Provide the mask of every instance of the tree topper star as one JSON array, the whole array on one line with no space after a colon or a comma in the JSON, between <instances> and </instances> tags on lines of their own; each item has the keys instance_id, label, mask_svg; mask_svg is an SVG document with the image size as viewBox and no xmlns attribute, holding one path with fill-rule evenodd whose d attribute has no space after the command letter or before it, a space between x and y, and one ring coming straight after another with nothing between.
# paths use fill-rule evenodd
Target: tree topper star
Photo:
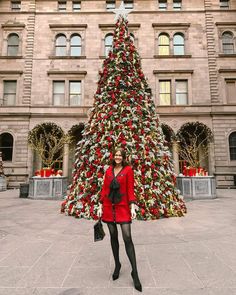
<instances>
[{"instance_id":1,"label":"tree topper star","mask_svg":"<svg viewBox=\"0 0 236 295\"><path fill-rule=\"evenodd\" d=\"M133 9L126 9L123 1L122 1L119 8L117 9L113 9L112 12L116 14L115 19L116 22L121 15L124 19L127 19L128 14L133 11L131 10Z\"/></svg>"}]
</instances>

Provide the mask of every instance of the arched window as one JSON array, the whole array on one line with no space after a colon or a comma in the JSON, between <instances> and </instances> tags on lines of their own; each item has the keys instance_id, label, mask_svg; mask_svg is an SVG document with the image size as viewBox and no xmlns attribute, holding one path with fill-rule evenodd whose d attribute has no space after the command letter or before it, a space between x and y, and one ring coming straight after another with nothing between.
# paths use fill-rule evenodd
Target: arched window
<instances>
[{"instance_id":1,"label":"arched window","mask_svg":"<svg viewBox=\"0 0 236 295\"><path fill-rule=\"evenodd\" d=\"M236 132L234 132L230 134L229 139L229 144L230 156L230 160L236 160Z\"/></svg>"},{"instance_id":2,"label":"arched window","mask_svg":"<svg viewBox=\"0 0 236 295\"><path fill-rule=\"evenodd\" d=\"M158 39L159 55L169 55L170 53L170 43L169 36L166 34L160 34Z\"/></svg>"},{"instance_id":3,"label":"arched window","mask_svg":"<svg viewBox=\"0 0 236 295\"><path fill-rule=\"evenodd\" d=\"M56 51L56 56L66 56L67 51L66 44L66 39L65 35L59 35L56 37L56 41L55 44L56 48L55 53Z\"/></svg>"},{"instance_id":4,"label":"arched window","mask_svg":"<svg viewBox=\"0 0 236 295\"><path fill-rule=\"evenodd\" d=\"M81 56L82 48L82 44L80 35L72 35L70 42L70 55L73 56Z\"/></svg>"},{"instance_id":5,"label":"arched window","mask_svg":"<svg viewBox=\"0 0 236 295\"><path fill-rule=\"evenodd\" d=\"M111 34L107 34L105 37L105 56L108 56L109 52L112 50L113 44L113 35Z\"/></svg>"},{"instance_id":6,"label":"arched window","mask_svg":"<svg viewBox=\"0 0 236 295\"><path fill-rule=\"evenodd\" d=\"M224 32L222 36L222 43L223 53L226 54L233 54L234 52L234 45L233 34L230 32Z\"/></svg>"},{"instance_id":7,"label":"arched window","mask_svg":"<svg viewBox=\"0 0 236 295\"><path fill-rule=\"evenodd\" d=\"M11 35L10 33L8 37L7 48L7 55L10 56L17 56L19 49L19 36L15 33L11 33Z\"/></svg>"},{"instance_id":8,"label":"arched window","mask_svg":"<svg viewBox=\"0 0 236 295\"><path fill-rule=\"evenodd\" d=\"M174 42L174 55L184 55L185 53L184 42L184 38L182 34L177 33L177 34L174 35L173 44Z\"/></svg>"},{"instance_id":9,"label":"arched window","mask_svg":"<svg viewBox=\"0 0 236 295\"><path fill-rule=\"evenodd\" d=\"M0 150L2 153L2 160L5 161L12 161L13 149L13 136L11 134L7 133L2 133L0 136Z\"/></svg>"}]
</instances>

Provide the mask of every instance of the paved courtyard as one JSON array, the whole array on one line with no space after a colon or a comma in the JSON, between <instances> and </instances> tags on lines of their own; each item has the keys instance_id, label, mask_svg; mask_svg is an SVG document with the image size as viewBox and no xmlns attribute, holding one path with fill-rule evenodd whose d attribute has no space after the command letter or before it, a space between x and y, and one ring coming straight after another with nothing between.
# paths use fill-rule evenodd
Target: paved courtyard
<instances>
[{"instance_id":1,"label":"paved courtyard","mask_svg":"<svg viewBox=\"0 0 236 295\"><path fill-rule=\"evenodd\" d=\"M105 226L107 235L102 242L93 243L93 221L81 220L66 216L59 213L60 201L50 201L23 199L19 198L19 190L12 190L0 193L0 295L127 295L139 294L134 290L130 274L130 266L124 250L124 246L121 242L121 259L122 267L120 278L113 282L111 276L113 269L113 262L107 229ZM187 201L188 213L185 217L165 219L147 222L135 221L132 226L133 238L136 248L137 259L140 277L143 285L143 294L148 295L232 295L236 294L236 190L217 190L218 198L213 200Z\"/></svg>"}]
</instances>

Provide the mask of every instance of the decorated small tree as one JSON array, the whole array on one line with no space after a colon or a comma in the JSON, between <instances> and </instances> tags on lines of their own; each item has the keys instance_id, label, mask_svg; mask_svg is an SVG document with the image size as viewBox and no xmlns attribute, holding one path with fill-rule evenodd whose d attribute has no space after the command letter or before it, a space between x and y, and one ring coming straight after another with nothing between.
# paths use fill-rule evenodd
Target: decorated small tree
<instances>
[{"instance_id":1,"label":"decorated small tree","mask_svg":"<svg viewBox=\"0 0 236 295\"><path fill-rule=\"evenodd\" d=\"M28 142L32 149L35 150L41 159L44 166L51 168L56 161L62 159L63 155L63 150L64 144L70 142L71 138L70 136L64 134L62 129L55 124L50 122L48 123L43 123L35 126L29 133L28 138Z\"/></svg>"},{"instance_id":2,"label":"decorated small tree","mask_svg":"<svg viewBox=\"0 0 236 295\"><path fill-rule=\"evenodd\" d=\"M128 32L128 21L121 15L117 21L113 39L113 49L103 63L103 69L99 73L100 77L95 95L90 118L83 132L83 138L78 144L73 174L73 181L70 187L70 193L62 204L61 211L80 218L96 219L97 210L104 173L110 163L112 150L116 147L124 147L134 170L135 178L135 191L138 201L138 207L137 218L143 220L157 219L161 217L182 216L186 211L185 204L176 187L176 178L173 168L170 152L164 142L164 138L152 97L151 90L143 73L139 55Z\"/></svg>"}]
</instances>

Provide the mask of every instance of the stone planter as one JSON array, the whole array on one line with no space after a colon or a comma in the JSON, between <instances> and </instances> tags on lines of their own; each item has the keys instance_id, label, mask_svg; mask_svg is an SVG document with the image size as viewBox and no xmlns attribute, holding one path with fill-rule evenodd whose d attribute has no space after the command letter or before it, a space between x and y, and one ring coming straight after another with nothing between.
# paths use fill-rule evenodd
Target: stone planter
<instances>
[{"instance_id":1,"label":"stone planter","mask_svg":"<svg viewBox=\"0 0 236 295\"><path fill-rule=\"evenodd\" d=\"M38 199L63 199L67 192L67 177L31 177L29 183L29 198Z\"/></svg>"},{"instance_id":2,"label":"stone planter","mask_svg":"<svg viewBox=\"0 0 236 295\"><path fill-rule=\"evenodd\" d=\"M181 193L184 197L186 199L209 199L216 198L216 187L215 178L212 176L197 176L195 177L177 177L177 186Z\"/></svg>"}]
</instances>

